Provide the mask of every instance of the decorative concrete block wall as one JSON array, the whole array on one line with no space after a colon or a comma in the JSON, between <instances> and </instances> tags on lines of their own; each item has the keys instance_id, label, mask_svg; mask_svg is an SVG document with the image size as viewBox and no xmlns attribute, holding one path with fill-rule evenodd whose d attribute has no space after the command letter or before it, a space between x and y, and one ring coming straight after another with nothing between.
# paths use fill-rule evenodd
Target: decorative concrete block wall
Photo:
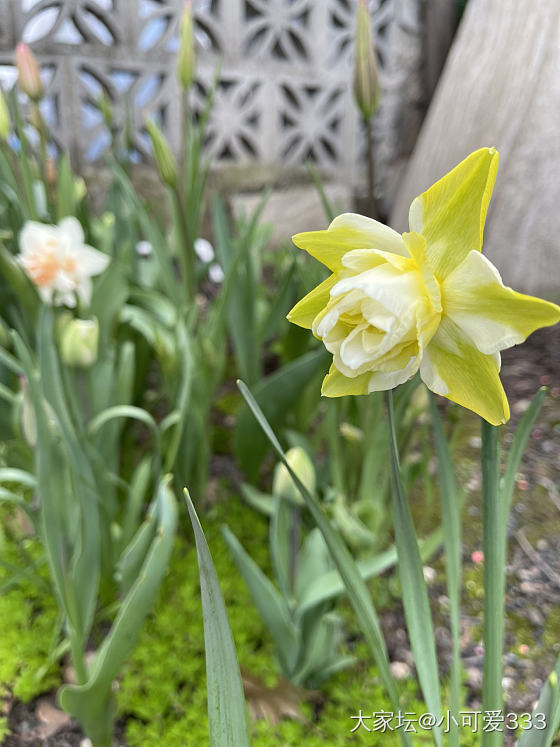
<instances>
[{"instance_id":1,"label":"decorative concrete block wall","mask_svg":"<svg viewBox=\"0 0 560 747\"><path fill-rule=\"evenodd\" d=\"M351 182L363 177L363 143L351 85L356 0L194 0L197 47L197 81L190 100L194 110L201 107L219 64L219 81L207 146L217 165L253 163L302 168L307 158L340 181ZM69 148L77 166L100 159L110 143L97 103L103 91L114 101L117 123L122 126L129 117L136 160L149 158L149 142L142 123L147 116L161 121L173 146L180 144L180 95L174 71L181 1L159 0L0 0L0 79L6 88L16 79L12 64L14 45L21 39L31 45L43 66L48 95L43 108L59 145ZM371 0L370 7L382 75L383 103L375 121L380 180L392 172L388 165L397 162L404 145L410 151L406 130L412 128L415 136L422 104L420 0Z\"/></svg>"}]
</instances>

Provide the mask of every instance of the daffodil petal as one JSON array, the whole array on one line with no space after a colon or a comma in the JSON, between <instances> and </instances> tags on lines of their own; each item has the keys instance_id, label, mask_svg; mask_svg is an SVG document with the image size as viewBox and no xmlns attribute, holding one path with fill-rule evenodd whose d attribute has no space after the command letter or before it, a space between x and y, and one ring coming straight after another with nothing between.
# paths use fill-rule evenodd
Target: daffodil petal
<instances>
[{"instance_id":1,"label":"daffodil petal","mask_svg":"<svg viewBox=\"0 0 560 747\"><path fill-rule=\"evenodd\" d=\"M106 254L88 245L81 245L72 253L77 265L76 270L77 275L81 277L87 277L101 274L106 269L110 262L110 257Z\"/></svg>"},{"instance_id":2,"label":"daffodil petal","mask_svg":"<svg viewBox=\"0 0 560 747\"><path fill-rule=\"evenodd\" d=\"M415 232L403 233L403 240L421 276L427 294L433 307L434 311L438 313L442 311L440 285L436 279L432 268L427 258L427 243L424 236Z\"/></svg>"},{"instance_id":3,"label":"daffodil petal","mask_svg":"<svg viewBox=\"0 0 560 747\"><path fill-rule=\"evenodd\" d=\"M468 335L479 350L485 354L491 354L523 342L532 332L541 327L552 325L560 321L560 307L550 302L519 293L504 285L497 270L485 256L473 250L466 258L447 278L444 284L445 314L450 318Z\"/></svg>"},{"instance_id":4,"label":"daffodil petal","mask_svg":"<svg viewBox=\"0 0 560 747\"><path fill-rule=\"evenodd\" d=\"M61 220L58 225L60 231L68 241L71 248L82 246L84 241L84 234L83 229L78 219L72 216L68 216Z\"/></svg>"},{"instance_id":5,"label":"daffodil petal","mask_svg":"<svg viewBox=\"0 0 560 747\"><path fill-rule=\"evenodd\" d=\"M438 280L444 280L465 258L471 250L481 251L484 225L498 166L498 152L493 148L482 148L472 153L452 170L421 195L414 200L411 206L409 216L410 229L423 235L427 242L427 258Z\"/></svg>"},{"instance_id":6,"label":"daffodil petal","mask_svg":"<svg viewBox=\"0 0 560 747\"><path fill-rule=\"evenodd\" d=\"M334 274L325 280L309 293L295 305L287 315L287 319L291 322L299 326L311 330L313 321L318 314L325 309L330 298L330 291L337 281L337 277Z\"/></svg>"},{"instance_id":7,"label":"daffodil petal","mask_svg":"<svg viewBox=\"0 0 560 747\"><path fill-rule=\"evenodd\" d=\"M376 249L406 256L407 252L401 236L394 230L375 220L357 214L347 213L341 215L334 219L327 230L299 233L292 237L293 243L299 248L303 249L334 272L340 270L342 266L342 258L347 252L357 249Z\"/></svg>"},{"instance_id":8,"label":"daffodil petal","mask_svg":"<svg viewBox=\"0 0 560 747\"><path fill-rule=\"evenodd\" d=\"M499 358L481 353L452 320L443 318L437 331L424 352L420 367L421 378L430 390L455 402L475 412L493 425L505 423L509 418L509 405L499 377Z\"/></svg>"},{"instance_id":9,"label":"daffodil petal","mask_svg":"<svg viewBox=\"0 0 560 747\"><path fill-rule=\"evenodd\" d=\"M328 373L323 380L321 392L322 395L330 398L351 395L362 395L368 393L368 383L372 373L367 372L352 378L345 376L337 370L333 363Z\"/></svg>"},{"instance_id":10,"label":"daffodil petal","mask_svg":"<svg viewBox=\"0 0 560 747\"><path fill-rule=\"evenodd\" d=\"M323 396L334 397L353 395L362 395L377 391L381 391L391 389L403 383L413 376L418 368L417 358L411 358L405 368L395 371L386 372L376 371L363 373L355 377L346 377L332 364L328 374L323 381L321 392Z\"/></svg>"}]
</instances>

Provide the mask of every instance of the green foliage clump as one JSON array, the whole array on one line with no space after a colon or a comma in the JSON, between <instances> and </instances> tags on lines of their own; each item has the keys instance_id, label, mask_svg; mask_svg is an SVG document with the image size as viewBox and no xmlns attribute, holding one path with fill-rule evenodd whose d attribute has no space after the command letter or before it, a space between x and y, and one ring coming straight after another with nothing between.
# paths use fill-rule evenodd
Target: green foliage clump
<instances>
[{"instance_id":1,"label":"green foliage clump","mask_svg":"<svg viewBox=\"0 0 560 747\"><path fill-rule=\"evenodd\" d=\"M189 744L206 744L208 739L204 644L198 570L194 546L179 539L156 607L124 672L118 699L121 716L127 718L126 736L129 747L149 747L165 743L166 747L183 747L188 734ZM356 722L351 719L361 708L364 713L391 709L371 663L371 657L365 645L359 642L346 652L357 658L357 667L332 677L324 691L324 702L316 710L310 703L302 707L306 722L286 720L275 726L263 721L252 724L252 744L256 747L305 744L311 747L349 744L398 744L397 734L368 733L364 728L349 733ZM269 573L268 542L268 522L256 513L251 513L235 498L214 509L212 517L204 522L204 529L213 558L226 604L241 668L259 677L269 686L276 685L278 674L272 669L274 658L272 646L220 533L220 523L226 521L261 567ZM403 710L421 713L426 709L416 700L418 693L414 680L410 679L403 686Z\"/></svg>"},{"instance_id":2,"label":"green foliage clump","mask_svg":"<svg viewBox=\"0 0 560 747\"><path fill-rule=\"evenodd\" d=\"M40 587L31 579L24 577L18 583L3 589L0 597L0 695L10 693L26 703L42 692L47 691L59 684L60 677L56 663L52 661L50 656L57 619L57 607L48 586ZM9 540L3 539L1 553L6 565L0 565L0 587L7 583L14 573L8 564L22 567L21 549L34 561L40 554L39 541L35 538L21 539L21 548L16 548ZM35 572L44 583L48 579L45 567Z\"/></svg>"}]
</instances>

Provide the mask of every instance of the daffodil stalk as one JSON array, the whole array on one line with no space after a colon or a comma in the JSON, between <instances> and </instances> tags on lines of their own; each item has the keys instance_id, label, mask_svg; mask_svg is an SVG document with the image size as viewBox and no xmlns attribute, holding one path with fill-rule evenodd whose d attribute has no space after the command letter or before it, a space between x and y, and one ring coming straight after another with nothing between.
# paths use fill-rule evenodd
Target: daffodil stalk
<instances>
[{"instance_id":1,"label":"daffodil stalk","mask_svg":"<svg viewBox=\"0 0 560 747\"><path fill-rule=\"evenodd\" d=\"M484 603L483 618L484 640L483 681L483 711L487 713L491 711L502 711L503 704L502 681L502 664L504 621L505 564L506 554L506 526L504 522L503 495L500 489L500 429L482 420L482 443L481 452L482 474L483 528L484 574ZM482 738L482 747L499 747L503 742L503 735L495 731L484 731Z\"/></svg>"},{"instance_id":2,"label":"daffodil stalk","mask_svg":"<svg viewBox=\"0 0 560 747\"><path fill-rule=\"evenodd\" d=\"M362 116L366 132L368 193L370 217L374 219L378 217L377 205L375 195L375 186L373 128L372 119L378 106L379 96L379 84L375 50L374 46L367 0L359 0L357 14L355 49L354 80L354 93L356 102Z\"/></svg>"},{"instance_id":3,"label":"daffodil stalk","mask_svg":"<svg viewBox=\"0 0 560 747\"><path fill-rule=\"evenodd\" d=\"M290 321L312 331L334 358L322 385L322 394L331 398L394 389L418 373L429 390L475 412L482 417L483 537L485 560L483 710L502 711L502 675L506 524L515 474L531 420L526 420L508 459L504 483L500 487L499 425L509 420L509 405L499 377L501 350L520 343L536 329L560 322L560 307L547 301L518 293L504 285L496 268L481 252L484 225L497 170L499 156L494 148L478 149L411 203L409 217L410 231L401 235L376 221L352 213L336 217L327 230L294 235L293 242L327 266L332 274L295 306L288 316ZM414 531L400 482L395 435L391 438L394 518L405 611L419 678L427 704L438 711L438 686L429 606ZM443 513L449 536L446 542L450 595L454 596L452 623L454 657L451 711L457 712L459 671L458 610L459 559L457 548L450 548L450 536L459 542L458 515L447 504ZM453 489L441 429L434 420L442 489ZM499 732L484 732L483 747L502 744ZM389 418L393 427L392 399L389 394ZM434 732L436 745L442 738ZM457 745L456 731L450 736Z\"/></svg>"}]
</instances>

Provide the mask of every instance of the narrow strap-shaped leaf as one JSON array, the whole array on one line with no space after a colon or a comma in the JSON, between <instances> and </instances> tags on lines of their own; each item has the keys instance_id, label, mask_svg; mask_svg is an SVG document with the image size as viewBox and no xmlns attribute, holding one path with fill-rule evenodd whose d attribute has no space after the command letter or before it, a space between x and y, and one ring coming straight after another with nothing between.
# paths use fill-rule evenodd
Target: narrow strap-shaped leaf
<instances>
[{"instance_id":1,"label":"narrow strap-shaped leaf","mask_svg":"<svg viewBox=\"0 0 560 747\"><path fill-rule=\"evenodd\" d=\"M35 488L37 485L37 478L32 474L23 470L15 468L0 468L0 483L17 483L27 487Z\"/></svg>"},{"instance_id":2,"label":"narrow strap-shaped leaf","mask_svg":"<svg viewBox=\"0 0 560 747\"><path fill-rule=\"evenodd\" d=\"M335 598L345 593L346 588L338 571L334 569L318 576L300 598L297 613L298 617L303 616L308 610L321 603ZM397 551L395 545L375 556L364 560L357 561L357 566L361 576L366 581L393 567L397 562ZM439 527L424 540L419 542L420 556L424 563L441 547L443 540L443 530Z\"/></svg>"},{"instance_id":3,"label":"narrow strap-shaped leaf","mask_svg":"<svg viewBox=\"0 0 560 747\"><path fill-rule=\"evenodd\" d=\"M459 743L458 725L454 722L459 720L461 671L460 622L461 541L461 528L460 515L461 507L450 452L436 404L435 395L429 394L430 406L432 418L435 447L437 456L442 517L448 595L450 604L450 623L452 639L452 655L450 683L450 713L455 720L451 719L448 742L449 747L458 747Z\"/></svg>"},{"instance_id":4,"label":"narrow strap-shaped leaf","mask_svg":"<svg viewBox=\"0 0 560 747\"><path fill-rule=\"evenodd\" d=\"M276 588L248 554L227 526L223 526L222 533L224 538L239 570L243 577L259 614L266 628L273 637L282 668L287 674L292 674L297 657L300 644L298 632L291 618L287 603Z\"/></svg>"},{"instance_id":5,"label":"narrow strap-shaped leaf","mask_svg":"<svg viewBox=\"0 0 560 747\"><path fill-rule=\"evenodd\" d=\"M560 656L554 668L541 691L539 700L531 716L532 726L522 732L517 747L550 747L560 725Z\"/></svg>"},{"instance_id":6,"label":"narrow strap-shaped leaf","mask_svg":"<svg viewBox=\"0 0 560 747\"><path fill-rule=\"evenodd\" d=\"M238 381L239 388L244 398L274 449L288 470L303 498L317 526L322 533L333 560L344 582L349 599L354 609L360 626L380 673L381 678L395 712L400 710L399 696L390 670L386 648L378 618L366 585L353 558L341 538L324 514L316 498L312 496L290 467L280 444L253 395L242 381ZM399 737L403 745L411 746L409 734L399 729Z\"/></svg>"},{"instance_id":7,"label":"narrow strap-shaped leaf","mask_svg":"<svg viewBox=\"0 0 560 747\"><path fill-rule=\"evenodd\" d=\"M501 488L504 513L504 523L507 523L512 499L516 476L528 441L535 422L541 410L546 395L547 389L543 386L533 398L532 402L523 415L516 428L512 442L508 452Z\"/></svg>"},{"instance_id":8,"label":"narrow strap-shaped leaf","mask_svg":"<svg viewBox=\"0 0 560 747\"><path fill-rule=\"evenodd\" d=\"M91 435L95 434L107 423L116 418L131 418L142 422L150 428L153 433L157 435L158 431L157 425L151 415L145 410L136 406L128 405L116 405L105 410L98 414L89 424L88 429Z\"/></svg>"},{"instance_id":9,"label":"narrow strap-shaped leaf","mask_svg":"<svg viewBox=\"0 0 560 747\"><path fill-rule=\"evenodd\" d=\"M399 574L401 582L403 603L409 637L420 684L428 711L439 719L441 712L441 700L435 638L427 588L423 573L423 569L414 527L407 500L404 495L401 480L395 426L392 391L388 390L387 396L390 430L390 447L392 482L393 514L398 561ZM433 739L438 746L442 745L441 729L434 726Z\"/></svg>"},{"instance_id":10,"label":"narrow strap-shaped leaf","mask_svg":"<svg viewBox=\"0 0 560 747\"><path fill-rule=\"evenodd\" d=\"M248 747L249 743L243 688L233 640L219 583L206 540L195 509L189 494L185 488L185 497L195 537L200 576L206 658L209 726L211 747Z\"/></svg>"}]
</instances>

